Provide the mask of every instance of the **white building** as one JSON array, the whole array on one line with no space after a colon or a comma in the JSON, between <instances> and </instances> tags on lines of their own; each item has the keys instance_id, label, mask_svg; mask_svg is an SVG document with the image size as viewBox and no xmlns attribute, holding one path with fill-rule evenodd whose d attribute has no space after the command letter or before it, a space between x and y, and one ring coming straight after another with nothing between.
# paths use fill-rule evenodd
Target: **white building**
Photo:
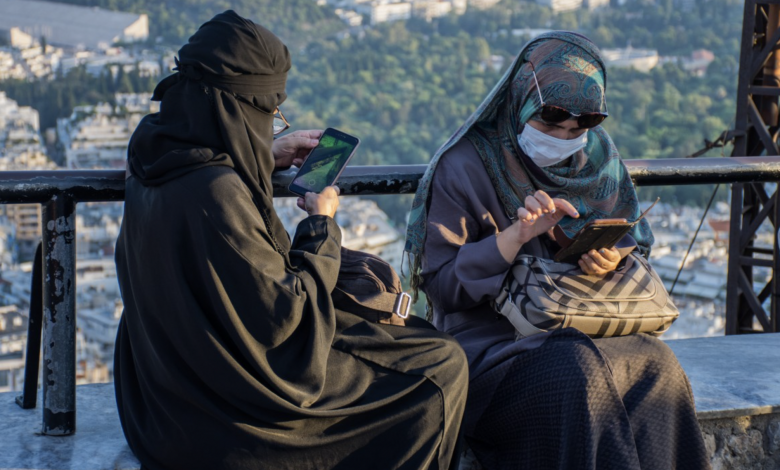
<instances>
[{"instance_id":1,"label":"white building","mask_svg":"<svg viewBox=\"0 0 780 470\"><path fill-rule=\"evenodd\" d=\"M610 4L610 0L586 0L587 8L590 10L592 10L603 7L608 7Z\"/></svg>"},{"instance_id":2,"label":"white building","mask_svg":"<svg viewBox=\"0 0 780 470\"><path fill-rule=\"evenodd\" d=\"M20 127L30 128L38 132L40 126L39 121L39 115L36 109L25 106L19 106L17 102L7 97L6 92L0 92L0 129L4 129L12 126L17 128Z\"/></svg>"},{"instance_id":3,"label":"white building","mask_svg":"<svg viewBox=\"0 0 780 470\"><path fill-rule=\"evenodd\" d=\"M541 5L550 7L555 13L574 10L581 8L583 5L583 0L536 0Z\"/></svg>"},{"instance_id":4,"label":"white building","mask_svg":"<svg viewBox=\"0 0 780 470\"><path fill-rule=\"evenodd\" d=\"M123 214L123 208L121 203L114 202L110 203L82 203L78 205L76 216L77 250L78 259L112 257L120 228ZM107 270L101 268L101 272Z\"/></svg>"},{"instance_id":5,"label":"white building","mask_svg":"<svg viewBox=\"0 0 780 470\"><path fill-rule=\"evenodd\" d=\"M445 16L454 11L455 4L454 6L452 1L426 0L417 0L412 2L413 6L413 16L424 18L429 21L434 18Z\"/></svg>"},{"instance_id":6,"label":"white building","mask_svg":"<svg viewBox=\"0 0 780 470\"><path fill-rule=\"evenodd\" d=\"M517 29L512 29L510 34L514 37L518 37L523 38L526 40L531 40L541 35L553 31L549 29L527 28L519 28ZM505 32L507 30L500 30Z\"/></svg>"},{"instance_id":7,"label":"white building","mask_svg":"<svg viewBox=\"0 0 780 470\"><path fill-rule=\"evenodd\" d=\"M24 373L24 359L27 334L27 315L20 310L14 305L0 307L0 392L17 391L22 390Z\"/></svg>"},{"instance_id":8,"label":"white building","mask_svg":"<svg viewBox=\"0 0 780 470\"><path fill-rule=\"evenodd\" d=\"M556 13L574 10L581 8L583 5L583 0L537 0L538 4L549 7Z\"/></svg>"},{"instance_id":9,"label":"white building","mask_svg":"<svg viewBox=\"0 0 780 470\"><path fill-rule=\"evenodd\" d=\"M47 43L74 49L99 49L108 47L119 41L130 42L147 40L149 33L149 24L147 15L111 11L98 8L72 5L36 0L0 0L0 33L4 32L6 37L10 39L12 29L16 28L34 38L46 38Z\"/></svg>"},{"instance_id":10,"label":"white building","mask_svg":"<svg viewBox=\"0 0 780 470\"><path fill-rule=\"evenodd\" d=\"M6 78L27 79L40 78L51 75L57 70L64 54L62 49L46 44L42 44L35 38L23 32L17 28L10 28L10 46L0 48L0 79Z\"/></svg>"},{"instance_id":11,"label":"white building","mask_svg":"<svg viewBox=\"0 0 780 470\"><path fill-rule=\"evenodd\" d=\"M370 9L370 24L374 25L385 22L389 22L409 19L412 14L412 3L404 2L395 3L373 4Z\"/></svg>"},{"instance_id":12,"label":"white building","mask_svg":"<svg viewBox=\"0 0 780 470\"><path fill-rule=\"evenodd\" d=\"M363 15L351 10L339 9L334 10L335 14L346 23L350 26L361 26L363 19Z\"/></svg>"},{"instance_id":13,"label":"white building","mask_svg":"<svg viewBox=\"0 0 780 470\"><path fill-rule=\"evenodd\" d=\"M647 72L659 64L659 56L657 50L645 49L635 49L630 47L621 49L601 49L601 53L607 67L622 68L633 68L642 72Z\"/></svg>"},{"instance_id":14,"label":"white building","mask_svg":"<svg viewBox=\"0 0 780 470\"><path fill-rule=\"evenodd\" d=\"M369 16L371 25L392 21L405 20L412 17L423 18L429 21L433 19L451 14L463 15L470 4L468 0L322 0L323 3L332 5L335 9L335 13L345 22L351 26L357 26L362 24L362 15ZM478 5L492 6L497 0L479 0Z\"/></svg>"},{"instance_id":15,"label":"white building","mask_svg":"<svg viewBox=\"0 0 780 470\"><path fill-rule=\"evenodd\" d=\"M42 145L39 130L39 115L35 109L20 106L0 91L0 171L17 170L53 169L57 166L49 160ZM15 226L14 239L16 243L17 255L22 259L30 259L41 236L41 210L39 204L15 204L13 205L0 205L0 215ZM0 253L6 252L3 248Z\"/></svg>"},{"instance_id":16,"label":"white building","mask_svg":"<svg viewBox=\"0 0 780 470\"><path fill-rule=\"evenodd\" d=\"M486 9L491 7L497 4L500 0L468 0L468 5L470 8L481 9Z\"/></svg>"},{"instance_id":17,"label":"white building","mask_svg":"<svg viewBox=\"0 0 780 470\"><path fill-rule=\"evenodd\" d=\"M65 150L66 164L68 169L109 168L124 168L129 138L144 115L159 110L159 104L150 100L151 94L116 94L116 107L103 102L95 106L77 106L69 118L57 119L57 135Z\"/></svg>"},{"instance_id":18,"label":"white building","mask_svg":"<svg viewBox=\"0 0 780 470\"><path fill-rule=\"evenodd\" d=\"M141 77L160 76L163 72L161 65L162 61L166 72L174 67L173 56L162 58L157 54L150 51L143 51L139 54L132 54L121 48L114 47L99 51L80 51L61 60L62 74L66 74L75 67L84 66L87 72L94 76L99 76L107 68L115 78L118 74L120 69L126 74L137 69Z\"/></svg>"},{"instance_id":19,"label":"white building","mask_svg":"<svg viewBox=\"0 0 780 470\"><path fill-rule=\"evenodd\" d=\"M22 80L26 78L27 76L26 72L21 64L16 62L10 48L6 48L0 47L0 81L8 79L15 79Z\"/></svg>"}]
</instances>

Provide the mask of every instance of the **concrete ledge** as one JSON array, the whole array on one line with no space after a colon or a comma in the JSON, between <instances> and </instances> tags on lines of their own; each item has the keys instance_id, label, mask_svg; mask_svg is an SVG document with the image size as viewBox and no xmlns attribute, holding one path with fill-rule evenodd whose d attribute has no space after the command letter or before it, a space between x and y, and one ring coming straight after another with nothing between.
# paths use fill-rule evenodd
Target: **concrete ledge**
<instances>
[{"instance_id":1,"label":"concrete ledge","mask_svg":"<svg viewBox=\"0 0 780 470\"><path fill-rule=\"evenodd\" d=\"M698 417L701 420L780 413L780 333L762 334L671 340L666 342L677 356L691 383L695 399Z\"/></svg>"},{"instance_id":2,"label":"concrete ledge","mask_svg":"<svg viewBox=\"0 0 780 470\"><path fill-rule=\"evenodd\" d=\"M691 380L698 414L707 449L712 458L713 470L754 468L767 469L780 469L780 334L752 335L674 340L667 341ZM14 403L17 392L0 394L0 469L81 470L139 470L140 464L129 449L120 427L115 402L113 384L81 385L77 389L77 433L67 437L41 436L41 409L23 410ZM472 456L460 468L479 469Z\"/></svg>"},{"instance_id":3,"label":"concrete ledge","mask_svg":"<svg viewBox=\"0 0 780 470\"><path fill-rule=\"evenodd\" d=\"M115 401L113 383L77 386L77 430L74 435L62 437L45 436L40 434L42 424L41 397L37 409L23 410L14 401L19 392L5 393L0 394L0 469L51 470L140 470L140 464L128 447L120 425Z\"/></svg>"}]
</instances>

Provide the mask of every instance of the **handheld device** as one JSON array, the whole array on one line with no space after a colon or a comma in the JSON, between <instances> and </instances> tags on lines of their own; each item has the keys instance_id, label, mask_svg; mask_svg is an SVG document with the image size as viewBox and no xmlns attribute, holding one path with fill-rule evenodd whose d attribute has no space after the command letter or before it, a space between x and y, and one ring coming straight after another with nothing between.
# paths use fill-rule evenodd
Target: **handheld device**
<instances>
[{"instance_id":1,"label":"handheld device","mask_svg":"<svg viewBox=\"0 0 780 470\"><path fill-rule=\"evenodd\" d=\"M318 193L327 187L334 184L353 155L359 143L359 139L353 136L332 128L327 128L320 139L319 144L311 152L289 186L290 191L301 196L308 192Z\"/></svg>"},{"instance_id":2,"label":"handheld device","mask_svg":"<svg viewBox=\"0 0 780 470\"><path fill-rule=\"evenodd\" d=\"M559 226L554 227L555 240L563 247L555 254L554 259L557 262L576 264L583 254L593 249L598 250L604 248L613 248L635 225L639 223L649 211L658 202L659 198L633 222L629 222L625 219L597 219L590 222L586 225L570 240Z\"/></svg>"}]
</instances>

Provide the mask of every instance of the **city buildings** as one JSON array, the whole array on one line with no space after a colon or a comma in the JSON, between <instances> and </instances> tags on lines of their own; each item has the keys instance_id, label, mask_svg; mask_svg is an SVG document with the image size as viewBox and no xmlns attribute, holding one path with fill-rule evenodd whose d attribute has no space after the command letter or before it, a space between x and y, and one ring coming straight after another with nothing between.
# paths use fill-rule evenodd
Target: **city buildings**
<instances>
[{"instance_id":1,"label":"city buildings","mask_svg":"<svg viewBox=\"0 0 780 470\"><path fill-rule=\"evenodd\" d=\"M561 12L575 10L581 8L583 5L583 0L536 0L541 5L548 6L555 12Z\"/></svg>"},{"instance_id":2,"label":"city buildings","mask_svg":"<svg viewBox=\"0 0 780 470\"><path fill-rule=\"evenodd\" d=\"M371 25L376 25L382 23L408 19L413 17L422 18L428 21L433 19L451 14L460 15L464 14L469 7L480 9L488 8L496 4L500 0L319 0L317 4L330 4L336 8L335 12L341 19L351 26L361 26L363 15L367 16Z\"/></svg>"},{"instance_id":3,"label":"city buildings","mask_svg":"<svg viewBox=\"0 0 780 470\"><path fill-rule=\"evenodd\" d=\"M486 9L491 7L497 4L501 0L468 0L468 6L477 9Z\"/></svg>"},{"instance_id":4,"label":"city buildings","mask_svg":"<svg viewBox=\"0 0 780 470\"><path fill-rule=\"evenodd\" d=\"M633 68L639 71L647 72L658 65L660 58L656 50L644 49L637 49L629 47L620 49L601 49L601 53L607 67L624 68Z\"/></svg>"},{"instance_id":5,"label":"city buildings","mask_svg":"<svg viewBox=\"0 0 780 470\"><path fill-rule=\"evenodd\" d=\"M15 101L8 98L4 92L0 92L0 171L17 170L52 169L57 167L48 159L41 141L38 111L29 107L19 106ZM11 222L16 228L14 236L18 256L22 259L31 259L41 235L40 216L40 204L19 204L17 205L0 205L0 219Z\"/></svg>"},{"instance_id":6,"label":"city buildings","mask_svg":"<svg viewBox=\"0 0 780 470\"><path fill-rule=\"evenodd\" d=\"M342 246L350 249L363 251L377 255L383 258L397 271L401 271L404 240L403 234L394 227L389 218L378 206L374 201L352 197L345 197L340 199L340 205L335 219L341 229L342 235ZM298 223L308 215L297 206L295 198L279 198L274 200L274 206L283 224L292 238Z\"/></svg>"},{"instance_id":7,"label":"city buildings","mask_svg":"<svg viewBox=\"0 0 780 470\"><path fill-rule=\"evenodd\" d=\"M396 3L376 3L371 5L369 12L371 25L375 25L381 23L409 19L412 13L412 4L408 2L398 2Z\"/></svg>"},{"instance_id":8,"label":"city buildings","mask_svg":"<svg viewBox=\"0 0 780 470\"><path fill-rule=\"evenodd\" d=\"M111 168L124 168L126 159L128 141L133 131L144 115L159 110L159 103L150 101L151 94L115 94L115 104L101 103L91 106L80 106L75 108L69 118L57 119L57 135L65 156L66 167L70 169Z\"/></svg>"},{"instance_id":9,"label":"city buildings","mask_svg":"<svg viewBox=\"0 0 780 470\"><path fill-rule=\"evenodd\" d=\"M45 43L76 50L106 48L117 42L131 42L146 40L149 34L148 15L110 11L104 9L35 0L1 0L0 5L0 32L9 40L14 28L38 40L45 39Z\"/></svg>"},{"instance_id":10,"label":"city buildings","mask_svg":"<svg viewBox=\"0 0 780 470\"><path fill-rule=\"evenodd\" d=\"M22 313L15 305L0 307L0 392L20 390L23 382L24 372L24 352L26 345L28 319L26 314Z\"/></svg>"}]
</instances>

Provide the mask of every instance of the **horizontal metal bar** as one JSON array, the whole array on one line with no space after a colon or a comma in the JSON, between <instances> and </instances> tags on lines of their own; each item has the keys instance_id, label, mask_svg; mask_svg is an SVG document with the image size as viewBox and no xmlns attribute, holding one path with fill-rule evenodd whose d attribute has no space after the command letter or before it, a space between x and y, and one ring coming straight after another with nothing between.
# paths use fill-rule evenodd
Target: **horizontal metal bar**
<instances>
[{"instance_id":1,"label":"horizontal metal bar","mask_svg":"<svg viewBox=\"0 0 780 470\"><path fill-rule=\"evenodd\" d=\"M747 247L743 250L745 253L762 254L770 256L774 255L773 249L772 248L768 248L758 247L753 246L751 247Z\"/></svg>"},{"instance_id":2,"label":"horizontal metal bar","mask_svg":"<svg viewBox=\"0 0 780 470\"><path fill-rule=\"evenodd\" d=\"M739 183L780 181L780 157L716 157L714 158L631 160L625 162L631 176L638 186L687 185L725 183Z\"/></svg>"},{"instance_id":3,"label":"horizontal metal bar","mask_svg":"<svg viewBox=\"0 0 780 470\"><path fill-rule=\"evenodd\" d=\"M416 192L419 181L428 166L420 163L420 165L354 166L345 168L338 180L337 184L342 195L406 194L412 194ZM286 190L296 173L293 169L288 171L275 173L273 179L274 197L297 196Z\"/></svg>"},{"instance_id":4,"label":"horizontal metal bar","mask_svg":"<svg viewBox=\"0 0 780 470\"><path fill-rule=\"evenodd\" d=\"M750 86L748 89L748 93L751 94L763 96L780 96L780 87L760 86Z\"/></svg>"},{"instance_id":5,"label":"horizontal metal bar","mask_svg":"<svg viewBox=\"0 0 780 470\"><path fill-rule=\"evenodd\" d=\"M638 186L683 185L780 181L780 157L720 157L716 158L678 159L645 159L625 161L630 175ZM52 171L0 171L0 204L27 203L43 203L62 193L78 202L109 201L120 201L124 199L125 172L115 170L85 170L79 171L66 170ZM390 166L354 166L346 168L339 180L338 184L343 195L394 194L413 194L428 165L394 165ZM293 196L286 189L295 173L290 170L273 174L274 196Z\"/></svg>"},{"instance_id":6,"label":"horizontal metal bar","mask_svg":"<svg viewBox=\"0 0 780 470\"><path fill-rule=\"evenodd\" d=\"M45 203L64 193L77 202L110 201L124 200L125 172L113 170L55 170L51 171L0 171L0 203Z\"/></svg>"},{"instance_id":7,"label":"horizontal metal bar","mask_svg":"<svg viewBox=\"0 0 780 470\"><path fill-rule=\"evenodd\" d=\"M774 260L771 259L755 258L747 256L740 256L739 259L740 265L747 266L767 267L772 268Z\"/></svg>"}]
</instances>

